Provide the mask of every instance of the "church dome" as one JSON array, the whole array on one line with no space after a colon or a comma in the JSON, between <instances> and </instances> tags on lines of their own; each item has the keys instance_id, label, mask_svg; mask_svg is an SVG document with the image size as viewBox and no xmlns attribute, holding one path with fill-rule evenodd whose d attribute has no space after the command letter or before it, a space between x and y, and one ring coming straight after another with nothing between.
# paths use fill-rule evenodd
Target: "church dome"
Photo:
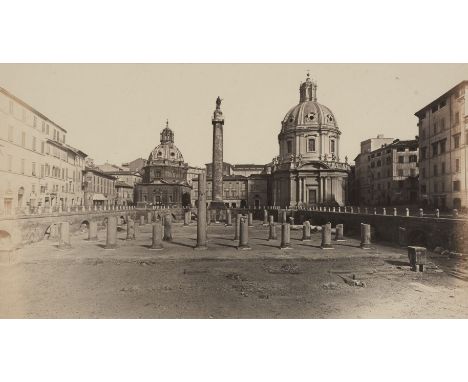
<instances>
[{"instance_id":1,"label":"church dome","mask_svg":"<svg viewBox=\"0 0 468 382\"><path fill-rule=\"evenodd\" d=\"M338 129L338 124L332 111L327 107L317 102L317 84L310 79L309 74L307 74L307 78L305 82L300 85L300 103L289 110L286 114L282 122L282 132L299 128L323 128Z\"/></svg>"},{"instance_id":2,"label":"church dome","mask_svg":"<svg viewBox=\"0 0 468 382\"><path fill-rule=\"evenodd\" d=\"M180 151L174 143L174 135L173 131L169 128L167 120L165 129L163 129L160 135L160 144L153 149L149 156L148 161L150 163L157 161L182 162L184 162L184 159Z\"/></svg>"}]
</instances>

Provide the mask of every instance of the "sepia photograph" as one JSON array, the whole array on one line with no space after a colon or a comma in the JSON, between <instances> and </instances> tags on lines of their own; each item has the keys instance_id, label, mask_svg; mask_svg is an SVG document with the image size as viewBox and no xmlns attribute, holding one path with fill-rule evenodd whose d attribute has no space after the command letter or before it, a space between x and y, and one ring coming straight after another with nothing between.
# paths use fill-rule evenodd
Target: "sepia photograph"
<instances>
[{"instance_id":1,"label":"sepia photograph","mask_svg":"<svg viewBox=\"0 0 468 382\"><path fill-rule=\"evenodd\" d=\"M468 58L464 1L426 2L354 0L266 2L254 1L100 1L18 0L2 3L0 29L0 373L1 381L138 382L341 381L372 382L465 380L468 307Z\"/></svg>"},{"instance_id":2,"label":"sepia photograph","mask_svg":"<svg viewBox=\"0 0 468 382\"><path fill-rule=\"evenodd\" d=\"M0 312L1 318L468 318L467 154L468 140L468 64L310 64L58 64L0 65L0 153L1 157L0 220L1 267Z\"/></svg>"}]
</instances>

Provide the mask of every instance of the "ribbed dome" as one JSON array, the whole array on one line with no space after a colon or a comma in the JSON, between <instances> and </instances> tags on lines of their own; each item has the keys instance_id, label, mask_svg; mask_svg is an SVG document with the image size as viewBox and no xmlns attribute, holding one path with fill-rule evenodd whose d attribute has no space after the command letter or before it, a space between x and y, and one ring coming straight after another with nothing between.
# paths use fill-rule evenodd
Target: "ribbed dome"
<instances>
[{"instance_id":1,"label":"ribbed dome","mask_svg":"<svg viewBox=\"0 0 468 382\"><path fill-rule=\"evenodd\" d=\"M289 110L282 122L282 132L299 128L327 128L338 129L338 125L332 111L327 107L317 102L317 84L311 80L308 73L306 82L300 84L300 103Z\"/></svg>"},{"instance_id":2,"label":"ribbed dome","mask_svg":"<svg viewBox=\"0 0 468 382\"><path fill-rule=\"evenodd\" d=\"M169 128L167 120L165 129L163 129L160 135L160 144L153 149L148 158L148 162L161 161L163 160L175 162L183 162L184 159L180 151L174 143L174 135L173 131Z\"/></svg>"},{"instance_id":3,"label":"ribbed dome","mask_svg":"<svg viewBox=\"0 0 468 382\"><path fill-rule=\"evenodd\" d=\"M151 153L148 160L149 162L159 160L167 160L176 162L185 161L179 149L171 142L167 143L163 143L155 147Z\"/></svg>"},{"instance_id":4,"label":"ribbed dome","mask_svg":"<svg viewBox=\"0 0 468 382\"><path fill-rule=\"evenodd\" d=\"M329 108L314 101L304 101L290 109L282 121L282 130L293 129L297 127L314 128L319 128L326 127L339 129L333 113Z\"/></svg>"}]
</instances>

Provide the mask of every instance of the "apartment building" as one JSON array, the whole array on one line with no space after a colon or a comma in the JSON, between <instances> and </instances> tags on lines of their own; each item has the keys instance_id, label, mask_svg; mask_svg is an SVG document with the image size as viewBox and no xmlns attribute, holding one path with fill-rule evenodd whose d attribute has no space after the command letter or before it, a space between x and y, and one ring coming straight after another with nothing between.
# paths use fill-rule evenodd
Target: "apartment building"
<instances>
[{"instance_id":1,"label":"apartment building","mask_svg":"<svg viewBox=\"0 0 468 382\"><path fill-rule=\"evenodd\" d=\"M420 155L419 162L420 173L419 190L420 198L423 204L436 208L463 209L468 205L467 153L468 143L468 108L466 95L468 88L468 80L461 82L443 94L415 113L418 118Z\"/></svg>"}]
</instances>

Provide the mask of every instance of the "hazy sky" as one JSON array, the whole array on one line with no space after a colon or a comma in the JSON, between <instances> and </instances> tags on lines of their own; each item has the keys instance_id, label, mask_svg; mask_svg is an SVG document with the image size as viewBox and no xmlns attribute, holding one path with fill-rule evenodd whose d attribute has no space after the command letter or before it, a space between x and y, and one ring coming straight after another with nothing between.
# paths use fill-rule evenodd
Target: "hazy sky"
<instances>
[{"instance_id":1,"label":"hazy sky","mask_svg":"<svg viewBox=\"0 0 468 382\"><path fill-rule=\"evenodd\" d=\"M299 101L299 83L305 79L307 70L318 83L318 102L328 106L334 113L342 132L340 144L342 159L346 154L352 160L359 153L359 142L381 133L388 137L410 139L417 135L415 112L462 80L468 79L468 64L441 65L417 64L220 64L52 64L1 64L0 69L0 86L5 88L50 118L68 131L68 143L84 151L98 163L106 161L118 164L140 157L147 158L150 152L159 142L159 133L164 128L167 117L175 135L175 142L183 154L185 161L192 165L203 165L211 160L212 129L211 118L217 95L223 99L222 109L225 116L224 135L224 161L232 163L266 163L279 153L277 137L285 113Z\"/></svg>"}]
</instances>

